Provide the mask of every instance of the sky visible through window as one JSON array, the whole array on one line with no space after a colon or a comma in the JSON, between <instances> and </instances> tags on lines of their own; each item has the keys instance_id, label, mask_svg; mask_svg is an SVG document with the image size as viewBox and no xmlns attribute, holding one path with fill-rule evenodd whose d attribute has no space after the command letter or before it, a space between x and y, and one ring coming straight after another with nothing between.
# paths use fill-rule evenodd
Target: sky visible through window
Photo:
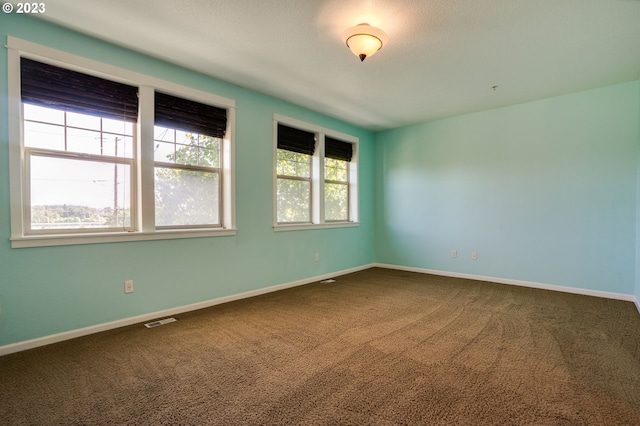
<instances>
[{"instance_id":1,"label":"sky visible through window","mask_svg":"<svg viewBox=\"0 0 640 426\"><path fill-rule=\"evenodd\" d=\"M54 205L63 204L83 206L94 208L114 207L114 196L120 205L128 205L129 199L129 190L127 186L130 179L130 169L124 165L117 165L92 161L80 161L38 156L33 156L31 160L31 180L32 184L31 197L32 205Z\"/></svg>"}]
</instances>

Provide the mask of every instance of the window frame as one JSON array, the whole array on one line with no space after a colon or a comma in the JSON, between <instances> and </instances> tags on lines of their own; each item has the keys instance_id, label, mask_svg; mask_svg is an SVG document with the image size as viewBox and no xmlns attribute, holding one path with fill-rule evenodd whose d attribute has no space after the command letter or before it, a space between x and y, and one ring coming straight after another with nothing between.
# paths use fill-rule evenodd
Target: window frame
<instances>
[{"instance_id":1,"label":"window frame","mask_svg":"<svg viewBox=\"0 0 640 426\"><path fill-rule=\"evenodd\" d=\"M337 185L341 185L346 187L347 196L348 198L347 211L347 217L350 218L350 208L351 204L350 202L351 198L350 191L351 193L350 176L350 162L345 160L336 160L339 161L345 161L347 164L346 176L346 180L344 181L328 179L327 180L326 175L323 183L323 187L325 191L324 195L325 205L325 221L328 223L335 223L344 222L344 220L338 219L326 219L326 190L327 184ZM325 164L325 170L326 168L326 162Z\"/></svg>"},{"instance_id":2,"label":"window frame","mask_svg":"<svg viewBox=\"0 0 640 426\"><path fill-rule=\"evenodd\" d=\"M135 202L134 203L136 188L134 184L135 171L136 167L134 159L109 156L102 156L89 154L70 152L56 152L51 150L27 147L23 149L25 154L24 161L24 174L25 178L24 187L24 193L25 205L23 211L23 222L24 232L26 236L51 236L96 233L96 229L100 232L115 232L120 231L133 232L134 228L134 219L136 216L137 206ZM86 162L106 163L116 165L124 165L130 167L130 178L128 191L130 199L130 225L127 227L91 228L68 228L61 233L54 229L34 230L31 215L31 186L30 182L31 168L31 162L33 156L66 160L78 160Z\"/></svg>"},{"instance_id":3,"label":"window frame","mask_svg":"<svg viewBox=\"0 0 640 426\"><path fill-rule=\"evenodd\" d=\"M8 35L7 42L8 76L8 111L11 241L12 248L152 240L236 235L235 210L235 101L230 99L111 65L16 38ZM131 180L134 188L130 197L134 197L131 221L133 230L97 230L58 234L54 233L27 233L25 215L30 214L30 202L27 191L29 177L24 139L23 112L20 85L21 74L20 57L27 58L106 79L138 87L139 111L134 137L135 148ZM224 196L220 198L221 220L222 227L208 227L157 229L155 225L154 164L153 140L154 136L154 94L156 90L178 97L227 109L227 127L221 150L220 189Z\"/></svg>"},{"instance_id":4,"label":"window frame","mask_svg":"<svg viewBox=\"0 0 640 426\"><path fill-rule=\"evenodd\" d=\"M135 187L133 179L136 173L136 166L134 157L109 155L69 150L69 130L75 130L99 132L101 136L107 135L128 137L128 135L104 131L102 117L98 118L100 122L99 130L84 128L69 124L69 111L54 109L63 113L62 123L49 123L37 120L27 119L24 115L21 121L23 125L28 122L60 127L64 135L64 149L57 149L38 146L23 146L24 158L24 198L26 207L23 211L23 228L25 235L65 235L75 233L86 233L124 231L133 232L133 222L131 218L135 217L136 212L135 195ZM43 229L34 229L31 214L31 197L32 191L31 172L32 168L31 164L34 157L57 159L61 160L80 161L86 163L98 163L128 166L130 177L127 191L130 199L128 205L130 216L130 225L126 227L79 228ZM132 127L131 142L131 150L135 151L136 138L135 131L136 123L131 123ZM24 114L24 104L30 104L42 109L43 106L27 102L22 102L21 110ZM99 151L103 152L104 145L103 139L101 139Z\"/></svg>"},{"instance_id":5,"label":"window frame","mask_svg":"<svg viewBox=\"0 0 640 426\"><path fill-rule=\"evenodd\" d=\"M275 220L278 225L289 225L312 224L313 213L312 204L314 194L313 185L313 176L314 172L313 167L313 155L309 155L309 159L308 163L309 169L309 178L291 175L282 175L277 173L277 160L278 151L281 149L276 147L276 200L278 188L277 185L279 180L286 180L304 182L308 182L309 188L309 198L308 213L309 221L278 222L277 213L277 204L276 207L276 215ZM282 149L283 151L288 151L283 149Z\"/></svg>"},{"instance_id":6,"label":"window frame","mask_svg":"<svg viewBox=\"0 0 640 426\"><path fill-rule=\"evenodd\" d=\"M353 227L359 226L358 207L358 169L359 139L354 136L278 114L273 115L273 193L272 197L273 203L273 231L285 231L311 229ZM278 132L278 124L314 133L316 138L316 148L311 158L311 221L303 223L297 222L278 222L277 189L278 176L277 172ZM352 159L348 164L347 176L348 180L348 220L325 220L325 191L324 158L325 135L351 144L353 149Z\"/></svg>"},{"instance_id":7,"label":"window frame","mask_svg":"<svg viewBox=\"0 0 640 426\"><path fill-rule=\"evenodd\" d=\"M223 164L224 160L222 153L222 146L225 142L221 141L221 145L219 148L219 165L215 167L178 163L164 162L155 160L154 155L154 184L155 182L155 173L158 168L164 168L198 172L213 173L218 176L218 186L217 190L218 202L218 223L214 224L190 225L159 225L154 221L156 230L194 229L218 229L223 228L224 196L223 197L224 179L223 172L225 165ZM176 137L178 129L159 126L173 131L174 135L174 146L177 145ZM154 127L154 138L153 142L155 147L156 142L160 142L155 137L155 125ZM198 137L204 136L207 137L207 135L198 134ZM156 200L154 194L154 207Z\"/></svg>"}]
</instances>

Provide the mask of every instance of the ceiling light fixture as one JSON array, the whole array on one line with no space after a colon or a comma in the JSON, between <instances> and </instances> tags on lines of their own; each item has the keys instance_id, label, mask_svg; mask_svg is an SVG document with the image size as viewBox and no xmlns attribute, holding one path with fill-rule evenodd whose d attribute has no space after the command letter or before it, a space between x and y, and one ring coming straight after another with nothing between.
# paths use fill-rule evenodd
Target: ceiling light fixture
<instances>
[{"instance_id":1,"label":"ceiling light fixture","mask_svg":"<svg viewBox=\"0 0 640 426\"><path fill-rule=\"evenodd\" d=\"M350 28L345 33L346 43L350 50L362 61L366 58L371 56L379 50L387 40L387 36L385 32L366 23L362 23Z\"/></svg>"}]
</instances>

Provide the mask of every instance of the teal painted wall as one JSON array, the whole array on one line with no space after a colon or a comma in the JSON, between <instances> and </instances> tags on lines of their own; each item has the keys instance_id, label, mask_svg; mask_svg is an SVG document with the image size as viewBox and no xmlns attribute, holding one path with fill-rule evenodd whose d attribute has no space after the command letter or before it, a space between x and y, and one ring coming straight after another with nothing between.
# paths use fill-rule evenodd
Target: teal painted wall
<instances>
[{"instance_id":1,"label":"teal painted wall","mask_svg":"<svg viewBox=\"0 0 640 426\"><path fill-rule=\"evenodd\" d=\"M636 279L636 195L639 146L640 82L636 81L523 104L439 120L382 132L377 135L377 258L379 262L444 271L627 294L639 294ZM478 260L471 260L471 251L478 252ZM451 258L452 249L458 250L458 258Z\"/></svg>"},{"instance_id":2,"label":"teal painted wall","mask_svg":"<svg viewBox=\"0 0 640 426\"><path fill-rule=\"evenodd\" d=\"M374 134L357 127L248 90L69 31L41 21L16 15L1 14L0 19L0 35L4 43L9 35L236 100L236 188L237 236L223 237L17 249L10 248L9 189L7 115L7 61L6 48L0 58L0 346L107 322L357 267L374 262ZM272 227L272 122L274 112L359 137L360 226L351 228L282 232L274 233ZM135 280L135 293L124 295L123 283L127 278ZM314 253L320 253L320 262L314 262Z\"/></svg>"}]
</instances>

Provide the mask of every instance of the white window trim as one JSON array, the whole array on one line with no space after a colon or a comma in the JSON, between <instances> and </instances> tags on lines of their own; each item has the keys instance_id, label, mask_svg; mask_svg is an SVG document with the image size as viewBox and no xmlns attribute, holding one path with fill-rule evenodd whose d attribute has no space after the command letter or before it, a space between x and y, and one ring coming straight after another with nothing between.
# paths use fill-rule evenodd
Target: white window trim
<instances>
[{"instance_id":1,"label":"white window trim","mask_svg":"<svg viewBox=\"0 0 640 426\"><path fill-rule=\"evenodd\" d=\"M8 112L11 236L12 248L101 243L236 235L235 204L235 101L205 92L51 48L9 36L7 40L8 70ZM140 226L135 232L98 232L57 235L26 235L24 218L26 202L24 191L26 180L24 162L22 110L20 88L20 57L38 60L54 65L139 87L139 104L147 106L141 108L138 125L137 164L140 172L135 177L137 190L137 217L133 218ZM224 197L222 201L222 228L170 229L155 230L154 193L153 186L154 172L153 144L140 142L153 140L154 126L153 108L154 90L227 109L228 137L224 138L222 157L223 164L222 177Z\"/></svg>"},{"instance_id":2,"label":"white window trim","mask_svg":"<svg viewBox=\"0 0 640 426\"><path fill-rule=\"evenodd\" d=\"M358 203L359 199L358 182L358 168L359 138L323 127L278 114L274 114L273 121L273 169L272 173L273 179L273 192L272 196L273 204L273 231L287 231L311 229L342 228L359 226ZM312 157L312 178L311 223L277 223L277 216L277 129L279 124L315 133L317 140L317 146L316 151ZM349 168L349 221L325 221L324 202L324 143L325 135L337 139L351 143L353 147L353 156Z\"/></svg>"}]
</instances>

